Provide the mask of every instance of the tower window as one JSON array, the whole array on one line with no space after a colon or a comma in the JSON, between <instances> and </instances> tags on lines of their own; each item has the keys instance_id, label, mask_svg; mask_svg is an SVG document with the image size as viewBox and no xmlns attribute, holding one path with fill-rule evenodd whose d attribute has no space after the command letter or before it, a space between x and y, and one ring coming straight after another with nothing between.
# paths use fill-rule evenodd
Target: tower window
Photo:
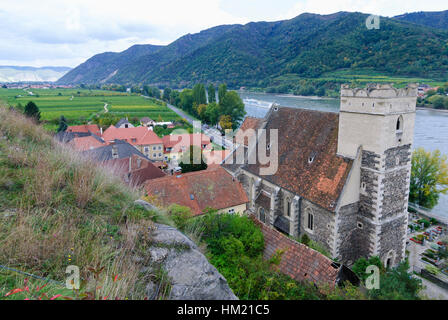
<instances>
[{"instance_id":1,"label":"tower window","mask_svg":"<svg viewBox=\"0 0 448 320\"><path fill-rule=\"evenodd\" d=\"M396 128L396 132L398 133L402 133L403 131L403 117L401 116L397 119Z\"/></svg>"},{"instance_id":2,"label":"tower window","mask_svg":"<svg viewBox=\"0 0 448 320\"><path fill-rule=\"evenodd\" d=\"M365 192L367 187L367 186L365 182L362 182L361 184L361 188L363 192Z\"/></svg>"}]
</instances>

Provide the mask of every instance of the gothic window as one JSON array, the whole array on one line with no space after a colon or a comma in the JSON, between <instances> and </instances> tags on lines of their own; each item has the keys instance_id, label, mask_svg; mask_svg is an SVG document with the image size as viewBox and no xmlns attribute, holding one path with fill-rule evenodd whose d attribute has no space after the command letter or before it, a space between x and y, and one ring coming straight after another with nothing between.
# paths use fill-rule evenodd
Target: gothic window
<instances>
[{"instance_id":1,"label":"gothic window","mask_svg":"<svg viewBox=\"0 0 448 320\"><path fill-rule=\"evenodd\" d=\"M260 208L259 211L259 220L263 222L264 224L266 221L265 209L264 208Z\"/></svg>"},{"instance_id":2,"label":"gothic window","mask_svg":"<svg viewBox=\"0 0 448 320\"><path fill-rule=\"evenodd\" d=\"M314 214L312 209L311 208L307 208L305 211L306 215L305 216L306 219L305 228L307 231L312 232L314 231Z\"/></svg>"}]
</instances>

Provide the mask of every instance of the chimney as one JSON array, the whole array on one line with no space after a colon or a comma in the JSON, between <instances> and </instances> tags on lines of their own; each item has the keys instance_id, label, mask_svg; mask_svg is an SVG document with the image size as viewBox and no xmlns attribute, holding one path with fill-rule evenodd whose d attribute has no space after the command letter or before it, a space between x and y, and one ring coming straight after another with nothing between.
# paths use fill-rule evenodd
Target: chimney
<instances>
[{"instance_id":1,"label":"chimney","mask_svg":"<svg viewBox=\"0 0 448 320\"><path fill-rule=\"evenodd\" d=\"M104 128L100 127L100 134L102 137L103 133L103 129Z\"/></svg>"}]
</instances>

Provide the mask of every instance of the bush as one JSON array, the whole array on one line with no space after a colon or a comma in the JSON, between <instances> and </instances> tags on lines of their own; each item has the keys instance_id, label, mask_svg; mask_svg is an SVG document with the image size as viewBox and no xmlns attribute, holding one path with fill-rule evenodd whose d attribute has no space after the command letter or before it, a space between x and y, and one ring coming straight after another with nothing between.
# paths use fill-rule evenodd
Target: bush
<instances>
[{"instance_id":1,"label":"bush","mask_svg":"<svg viewBox=\"0 0 448 320\"><path fill-rule=\"evenodd\" d=\"M183 206L178 205L176 204L172 204L168 209L168 214L171 219L179 230L184 231L186 226L187 226L188 222L193 216L193 214L190 208Z\"/></svg>"},{"instance_id":2,"label":"bush","mask_svg":"<svg viewBox=\"0 0 448 320\"><path fill-rule=\"evenodd\" d=\"M300 242L305 245L308 246L309 246L311 240L310 239L307 234L304 234L302 237Z\"/></svg>"}]
</instances>

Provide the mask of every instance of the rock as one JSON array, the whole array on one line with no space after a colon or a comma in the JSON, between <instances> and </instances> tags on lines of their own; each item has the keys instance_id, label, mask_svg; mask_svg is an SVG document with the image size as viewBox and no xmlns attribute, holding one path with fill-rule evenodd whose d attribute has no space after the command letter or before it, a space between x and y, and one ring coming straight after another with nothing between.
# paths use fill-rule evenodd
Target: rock
<instances>
[{"instance_id":1,"label":"rock","mask_svg":"<svg viewBox=\"0 0 448 320\"><path fill-rule=\"evenodd\" d=\"M141 206L147 210L150 211L157 211L160 210L151 204L143 200L136 200L134 203Z\"/></svg>"},{"instance_id":2,"label":"rock","mask_svg":"<svg viewBox=\"0 0 448 320\"><path fill-rule=\"evenodd\" d=\"M195 243L175 228L163 225L156 224L156 229L153 233L152 237L153 245L149 252L154 263L160 263L167 274L171 281L171 288L170 299L175 300L236 300L238 299L229 287L224 277L219 273L215 267L211 265L203 254L198 249ZM152 288L148 283L147 291L151 292Z\"/></svg>"}]
</instances>

